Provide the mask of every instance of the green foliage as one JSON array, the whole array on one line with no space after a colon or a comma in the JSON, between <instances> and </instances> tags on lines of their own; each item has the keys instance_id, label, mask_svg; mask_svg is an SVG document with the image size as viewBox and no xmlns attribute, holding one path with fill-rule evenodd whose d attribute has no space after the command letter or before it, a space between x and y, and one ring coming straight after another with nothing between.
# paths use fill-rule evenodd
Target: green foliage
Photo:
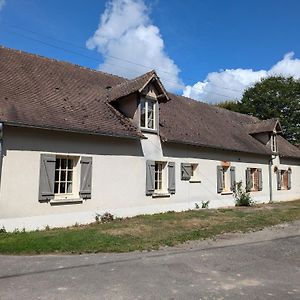
<instances>
[{"instance_id":1,"label":"green foliage","mask_svg":"<svg viewBox=\"0 0 300 300\"><path fill-rule=\"evenodd\" d=\"M105 212L103 215L99 214L96 214L96 215L95 219L96 223L108 223L114 220L114 216L110 213L109 212Z\"/></svg>"},{"instance_id":2,"label":"green foliage","mask_svg":"<svg viewBox=\"0 0 300 300\"><path fill-rule=\"evenodd\" d=\"M216 106L222 108L227 109L233 111L239 112L240 108L240 106L238 105L240 105L238 101L230 100L229 100L216 104Z\"/></svg>"},{"instance_id":3,"label":"green foliage","mask_svg":"<svg viewBox=\"0 0 300 300\"><path fill-rule=\"evenodd\" d=\"M207 209L209 206L209 202L211 201L207 200L209 201L201 201L201 208L203 209ZM195 208L196 210L200 209L200 207L198 203L195 203Z\"/></svg>"},{"instance_id":4,"label":"green foliage","mask_svg":"<svg viewBox=\"0 0 300 300\"><path fill-rule=\"evenodd\" d=\"M300 80L296 80L291 77L290 78L278 77L269 77L254 85L255 86L246 90L240 103L240 112L244 112L262 119L279 118L282 126L285 138L294 143L300 143Z\"/></svg>"},{"instance_id":5,"label":"green foliage","mask_svg":"<svg viewBox=\"0 0 300 300\"><path fill-rule=\"evenodd\" d=\"M236 183L236 189L234 193L235 200L236 204L236 206L250 206L254 204L254 202L251 197L249 192L245 192L247 191L242 187L242 181L240 181Z\"/></svg>"},{"instance_id":6,"label":"green foliage","mask_svg":"<svg viewBox=\"0 0 300 300\"><path fill-rule=\"evenodd\" d=\"M211 201L207 200L209 201L202 201L201 204L201 208L203 209L207 209L209 206L209 202Z\"/></svg>"},{"instance_id":7,"label":"green foliage","mask_svg":"<svg viewBox=\"0 0 300 300\"><path fill-rule=\"evenodd\" d=\"M290 142L295 144L300 143L300 80L296 80L291 77L290 78L278 77L269 77L262 80L246 90L243 95L242 99L238 102L232 101L227 101L218 105L219 106L234 111L254 116L263 119L277 118L279 119L283 129L283 135Z\"/></svg>"},{"instance_id":8,"label":"green foliage","mask_svg":"<svg viewBox=\"0 0 300 300\"><path fill-rule=\"evenodd\" d=\"M106 223L110 222L114 220L114 216L110 213L108 212L106 212L102 215L101 215L100 219L102 223Z\"/></svg>"}]
</instances>

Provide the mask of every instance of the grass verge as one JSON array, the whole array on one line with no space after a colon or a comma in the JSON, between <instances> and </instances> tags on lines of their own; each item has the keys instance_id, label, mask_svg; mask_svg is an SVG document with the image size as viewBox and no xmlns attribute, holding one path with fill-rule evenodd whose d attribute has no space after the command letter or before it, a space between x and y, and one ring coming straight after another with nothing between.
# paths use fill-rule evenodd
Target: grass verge
<instances>
[{"instance_id":1,"label":"grass verge","mask_svg":"<svg viewBox=\"0 0 300 300\"><path fill-rule=\"evenodd\" d=\"M31 232L5 233L0 233L0 254L31 254L54 253L81 253L104 252L125 252L137 250L146 250L157 249L161 246L171 246L188 241L209 238L227 232L243 232L255 230L285 222L289 222L300 219L300 200L296 201L261 205L257 205L252 207L209 210L193 210L177 213L173 212L151 215L143 215L132 218L117 220L107 223L95 223L88 225Z\"/></svg>"}]
</instances>

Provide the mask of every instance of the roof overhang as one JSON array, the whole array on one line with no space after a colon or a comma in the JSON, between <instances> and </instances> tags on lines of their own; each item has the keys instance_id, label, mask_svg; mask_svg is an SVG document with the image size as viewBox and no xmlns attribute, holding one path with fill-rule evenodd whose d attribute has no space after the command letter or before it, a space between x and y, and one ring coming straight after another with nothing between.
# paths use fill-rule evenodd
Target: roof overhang
<instances>
[{"instance_id":1,"label":"roof overhang","mask_svg":"<svg viewBox=\"0 0 300 300\"><path fill-rule=\"evenodd\" d=\"M57 132L73 133L89 135L98 136L103 136L120 138L133 139L133 140L148 139L142 134L138 135L122 134L116 134L111 132L97 131L86 131L81 129L75 128L69 129L65 128L48 126L38 125L29 124L14 122L4 121L0 121L4 126L19 127L24 128L28 128L41 130L45 130Z\"/></svg>"},{"instance_id":2,"label":"roof overhang","mask_svg":"<svg viewBox=\"0 0 300 300\"><path fill-rule=\"evenodd\" d=\"M269 119L265 120L262 120L258 122L246 125L246 128L248 128L248 132L251 136L252 135L263 133L271 133L278 134L282 133L282 128L279 120L277 119Z\"/></svg>"}]
</instances>

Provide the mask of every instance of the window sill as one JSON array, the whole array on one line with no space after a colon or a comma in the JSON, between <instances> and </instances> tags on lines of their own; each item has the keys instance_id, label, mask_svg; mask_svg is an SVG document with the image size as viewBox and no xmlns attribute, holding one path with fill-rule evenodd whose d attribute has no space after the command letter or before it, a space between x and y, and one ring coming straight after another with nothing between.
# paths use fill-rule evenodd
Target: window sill
<instances>
[{"instance_id":1,"label":"window sill","mask_svg":"<svg viewBox=\"0 0 300 300\"><path fill-rule=\"evenodd\" d=\"M156 129L142 128L141 126L141 130L142 132L151 133L157 134L158 132L158 130Z\"/></svg>"},{"instance_id":2,"label":"window sill","mask_svg":"<svg viewBox=\"0 0 300 300\"><path fill-rule=\"evenodd\" d=\"M50 205L69 204L78 204L83 202L83 199L81 198L59 198L61 199L56 199L50 200Z\"/></svg>"},{"instance_id":3,"label":"window sill","mask_svg":"<svg viewBox=\"0 0 300 300\"><path fill-rule=\"evenodd\" d=\"M225 191L221 192L221 195L231 195L234 193L231 191Z\"/></svg>"},{"instance_id":4,"label":"window sill","mask_svg":"<svg viewBox=\"0 0 300 300\"><path fill-rule=\"evenodd\" d=\"M154 193L152 196L152 198L167 198L171 196L171 194L170 193L166 193L160 192L162 193Z\"/></svg>"},{"instance_id":5,"label":"window sill","mask_svg":"<svg viewBox=\"0 0 300 300\"><path fill-rule=\"evenodd\" d=\"M190 183L201 183L201 180L193 179L189 180Z\"/></svg>"}]
</instances>

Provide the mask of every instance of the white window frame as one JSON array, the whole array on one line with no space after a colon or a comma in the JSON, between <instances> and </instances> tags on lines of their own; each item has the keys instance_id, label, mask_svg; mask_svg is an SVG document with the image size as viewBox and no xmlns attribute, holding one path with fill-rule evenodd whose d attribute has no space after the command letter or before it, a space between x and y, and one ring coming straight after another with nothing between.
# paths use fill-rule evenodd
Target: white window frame
<instances>
[{"instance_id":1,"label":"white window frame","mask_svg":"<svg viewBox=\"0 0 300 300\"><path fill-rule=\"evenodd\" d=\"M55 163L55 169L54 188L54 201L57 200L74 199L79 197L79 191L78 184L77 171L78 157L71 156L65 155L56 155L56 161L59 159L66 159L67 161L66 167L65 169L61 168L61 164L57 170L57 163ZM67 186L67 182L72 183L72 188L71 192L67 192L67 187L65 187L65 192L63 193L60 192L60 183L65 183ZM67 175L68 177L68 172L71 171L68 166L68 160L72 161L72 180L68 180ZM62 171L66 171L65 180L61 180L61 174ZM59 183L58 190L56 193L56 183ZM58 181L56 175L57 177L56 172L59 172L59 176Z\"/></svg>"},{"instance_id":2,"label":"white window frame","mask_svg":"<svg viewBox=\"0 0 300 300\"><path fill-rule=\"evenodd\" d=\"M156 197L162 196L169 195L168 190L168 172L167 167L168 163L164 161L155 161L154 178L154 192L153 196Z\"/></svg>"},{"instance_id":3,"label":"white window frame","mask_svg":"<svg viewBox=\"0 0 300 300\"><path fill-rule=\"evenodd\" d=\"M231 194L231 180L230 175L231 177L230 171L230 167L228 166L222 166L223 185L223 189L222 193L228 193L230 192Z\"/></svg>"},{"instance_id":4,"label":"white window frame","mask_svg":"<svg viewBox=\"0 0 300 300\"><path fill-rule=\"evenodd\" d=\"M154 131L158 130L157 129L157 101L152 99L145 98L141 98L140 103L140 127L143 129ZM153 127L149 127L149 105L150 101L153 105ZM145 111L145 126L142 126L141 118L142 116L142 103L144 103Z\"/></svg>"},{"instance_id":5,"label":"white window frame","mask_svg":"<svg viewBox=\"0 0 300 300\"><path fill-rule=\"evenodd\" d=\"M155 192L162 192L163 190L163 171L164 167L162 162L155 162L155 173L154 180L155 188Z\"/></svg>"},{"instance_id":6,"label":"white window frame","mask_svg":"<svg viewBox=\"0 0 300 300\"><path fill-rule=\"evenodd\" d=\"M278 170L280 171L281 185L281 190L288 190L288 170L287 170L281 169L283 170ZM284 180L285 178L284 177L286 176L286 183L285 185L285 180Z\"/></svg>"},{"instance_id":7,"label":"white window frame","mask_svg":"<svg viewBox=\"0 0 300 300\"><path fill-rule=\"evenodd\" d=\"M251 179L252 185L250 188L250 191L253 192L259 191L259 179L258 168L250 168ZM257 181L257 186L255 186L255 184Z\"/></svg>"},{"instance_id":8,"label":"white window frame","mask_svg":"<svg viewBox=\"0 0 300 300\"><path fill-rule=\"evenodd\" d=\"M193 183L201 182L200 178L199 165L198 163L191 163L191 177L189 181Z\"/></svg>"},{"instance_id":9,"label":"white window frame","mask_svg":"<svg viewBox=\"0 0 300 300\"><path fill-rule=\"evenodd\" d=\"M275 134L271 134L271 148L272 152L277 152L277 139Z\"/></svg>"}]
</instances>

